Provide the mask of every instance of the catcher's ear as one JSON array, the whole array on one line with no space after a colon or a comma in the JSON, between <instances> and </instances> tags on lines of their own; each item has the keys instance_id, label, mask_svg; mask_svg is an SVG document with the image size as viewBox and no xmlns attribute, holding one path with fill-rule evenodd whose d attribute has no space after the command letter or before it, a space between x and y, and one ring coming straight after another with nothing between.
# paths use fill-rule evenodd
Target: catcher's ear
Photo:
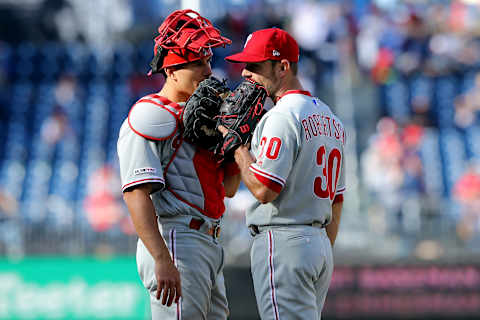
<instances>
[{"instance_id":1,"label":"catcher's ear","mask_svg":"<svg viewBox=\"0 0 480 320\"><path fill-rule=\"evenodd\" d=\"M164 69L166 76L167 80L169 78L173 78L171 79L176 80L176 76L175 72L176 70L177 69L168 67Z\"/></svg>"}]
</instances>

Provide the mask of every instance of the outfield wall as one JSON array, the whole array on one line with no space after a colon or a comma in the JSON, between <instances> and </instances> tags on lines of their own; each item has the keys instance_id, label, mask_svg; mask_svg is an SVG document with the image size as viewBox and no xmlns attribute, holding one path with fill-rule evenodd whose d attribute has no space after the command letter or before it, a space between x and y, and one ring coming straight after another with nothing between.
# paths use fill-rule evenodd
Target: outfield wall
<instances>
[{"instance_id":1,"label":"outfield wall","mask_svg":"<svg viewBox=\"0 0 480 320\"><path fill-rule=\"evenodd\" d=\"M85 258L32 257L17 261L0 260L0 319L148 319L150 314L148 297L139 280L134 256L105 259ZM429 266L336 266L322 319L480 319L480 265ZM237 320L258 319L250 272L248 268L226 268L225 276L231 312L230 319Z\"/></svg>"}]
</instances>

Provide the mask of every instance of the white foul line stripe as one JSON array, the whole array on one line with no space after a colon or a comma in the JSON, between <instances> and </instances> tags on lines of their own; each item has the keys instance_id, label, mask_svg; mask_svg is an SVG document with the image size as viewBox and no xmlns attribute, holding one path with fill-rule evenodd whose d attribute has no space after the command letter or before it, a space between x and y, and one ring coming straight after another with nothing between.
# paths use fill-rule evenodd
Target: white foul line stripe
<instances>
[{"instance_id":1,"label":"white foul line stripe","mask_svg":"<svg viewBox=\"0 0 480 320\"><path fill-rule=\"evenodd\" d=\"M269 241L269 265L270 277L271 297L274 315L274 319L279 320L279 314L278 310L277 299L275 290L274 275L274 269L273 258L274 246L272 232L271 230L268 231Z\"/></svg>"},{"instance_id":2,"label":"white foul line stripe","mask_svg":"<svg viewBox=\"0 0 480 320\"><path fill-rule=\"evenodd\" d=\"M264 171L262 171L253 165L252 165L248 168L253 172L280 184L283 187L285 184L285 180L280 177Z\"/></svg>"}]
</instances>

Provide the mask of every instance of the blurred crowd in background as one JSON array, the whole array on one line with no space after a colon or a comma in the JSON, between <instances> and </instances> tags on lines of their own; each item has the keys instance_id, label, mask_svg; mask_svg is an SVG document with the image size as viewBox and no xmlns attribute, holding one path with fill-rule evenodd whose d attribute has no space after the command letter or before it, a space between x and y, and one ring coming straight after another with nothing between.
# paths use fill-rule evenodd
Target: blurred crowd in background
<instances>
[{"instance_id":1,"label":"blurred crowd in background","mask_svg":"<svg viewBox=\"0 0 480 320\"><path fill-rule=\"evenodd\" d=\"M227 79L232 88L240 81L242 65L225 63L224 57L241 49L248 34L260 28L281 27L292 33L301 47L299 73L305 88L326 101L345 123L348 143L346 201L336 254L344 263L356 263L359 256L390 260L395 259L429 260L474 259L480 252L480 1L396 1L392 0L312 1L251 0L199 1L153 0L132 1L34 0L0 0L0 224L0 251L12 257L38 253L81 254L133 254L136 236L121 194L116 153L118 131L132 104L143 95L158 90L163 82L162 76L147 77L156 29L165 16L175 9L188 7L198 10L234 42L231 46L214 50L213 71L215 76ZM254 200L243 186L236 197L228 200L222 233L228 264L247 264L250 235L244 223L244 207Z\"/></svg>"}]
</instances>

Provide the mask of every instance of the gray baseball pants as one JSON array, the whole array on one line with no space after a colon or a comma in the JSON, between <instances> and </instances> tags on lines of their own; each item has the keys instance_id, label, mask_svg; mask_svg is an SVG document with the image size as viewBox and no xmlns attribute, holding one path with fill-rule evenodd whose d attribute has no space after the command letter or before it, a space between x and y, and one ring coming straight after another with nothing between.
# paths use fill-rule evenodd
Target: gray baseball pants
<instances>
[{"instance_id":1,"label":"gray baseball pants","mask_svg":"<svg viewBox=\"0 0 480 320\"><path fill-rule=\"evenodd\" d=\"M191 217L185 216L158 220L160 231L179 271L181 276L182 296L178 304L173 303L171 307L167 307L161 304L161 300L156 299L157 282L154 273L154 260L140 239L137 245L137 266L140 277L145 287L149 293L153 320L168 320L172 319L179 320L226 320L229 313L224 282L223 270L224 264L224 254L223 249L217 240L201 231L193 230L187 227Z\"/></svg>"},{"instance_id":2,"label":"gray baseball pants","mask_svg":"<svg viewBox=\"0 0 480 320\"><path fill-rule=\"evenodd\" d=\"M321 319L321 313L332 276L333 268L332 248L324 228L308 226L291 226L260 227L260 233L255 236L251 251L251 268L258 310L262 320L287 320Z\"/></svg>"}]
</instances>

